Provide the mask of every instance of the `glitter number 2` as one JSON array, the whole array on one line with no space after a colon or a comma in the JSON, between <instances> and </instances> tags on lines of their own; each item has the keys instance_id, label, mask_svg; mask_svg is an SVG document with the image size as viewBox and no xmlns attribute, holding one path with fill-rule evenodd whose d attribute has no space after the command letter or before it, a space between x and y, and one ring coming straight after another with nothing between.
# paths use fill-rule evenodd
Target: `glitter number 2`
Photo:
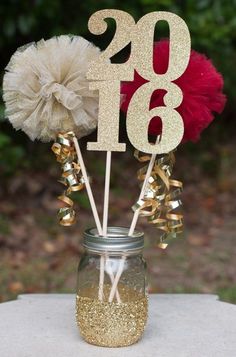
<instances>
[{"instance_id":1,"label":"glitter number 2","mask_svg":"<svg viewBox=\"0 0 236 357\"><path fill-rule=\"evenodd\" d=\"M107 24L105 21L106 18L113 18L116 22L116 31L112 40L106 50L102 52L97 61L92 62L89 69L88 68L87 77L88 79L97 80L133 80L133 66L131 62L131 57L127 62L120 64L110 63L110 59L127 45L131 42L130 33L135 27L135 22L131 15L123 11L119 10L99 10L91 16L88 23L88 27L90 32L97 35L103 34L107 28Z\"/></svg>"},{"instance_id":2,"label":"glitter number 2","mask_svg":"<svg viewBox=\"0 0 236 357\"><path fill-rule=\"evenodd\" d=\"M129 139L135 148L147 153L166 153L174 149L181 141L184 129L182 117L175 109L182 103L182 91L173 81L180 77L187 67L190 56L190 37L187 25L179 16L168 12L153 12L144 16L135 24L133 18L128 14L119 10L100 10L89 19L89 30L97 35L105 32L107 26L103 19L110 17L115 18L117 26L116 33L110 45L101 55L98 61L92 63L88 71L88 79L98 81L90 85L94 88L95 83L100 95L98 126L98 141L94 143L88 143L88 150L125 151L125 145L118 142L119 124L119 107L118 92L119 88L118 81L129 81L133 80L134 69L144 78L148 81L135 92L130 102L127 114L127 131ZM169 64L165 74L156 74L153 68L153 46L155 26L161 19L169 24L170 39ZM153 145L148 142L148 128L150 121L154 116L158 116L162 121L162 133L160 142ZM110 58L126 46L131 41L131 55L127 62L120 64L110 63ZM158 89L163 89L167 92L164 98L164 106L149 110L150 100L153 92ZM110 89L105 91L105 82ZM111 128L108 136L106 128ZM104 97L110 94L110 98Z\"/></svg>"}]
</instances>

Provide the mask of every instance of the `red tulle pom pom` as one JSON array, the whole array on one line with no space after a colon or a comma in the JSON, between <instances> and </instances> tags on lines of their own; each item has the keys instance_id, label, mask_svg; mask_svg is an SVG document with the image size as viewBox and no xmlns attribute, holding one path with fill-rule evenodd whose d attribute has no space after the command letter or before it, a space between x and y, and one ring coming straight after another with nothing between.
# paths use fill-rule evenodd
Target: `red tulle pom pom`
<instances>
[{"instance_id":1,"label":"red tulle pom pom","mask_svg":"<svg viewBox=\"0 0 236 357\"><path fill-rule=\"evenodd\" d=\"M214 118L214 113L221 113L225 105L226 97L222 92L223 86L223 78L213 65L211 61L204 55L192 50L188 67L181 77L174 81L181 89L183 93L183 100L180 106L176 109L182 117L184 122L184 131L183 142L190 141L197 141L202 131L211 123ZM154 43L154 57L153 61L155 73L163 74L167 71L169 55L169 40L162 40ZM122 83L121 92L123 95L123 100L121 106L121 110L126 112L130 101L135 91L142 85L147 82L135 71L134 81ZM153 94L150 101L150 109L164 105L163 98L167 91L161 90L156 90ZM151 120L148 130L150 135L157 135L161 133L162 125L160 119L156 117Z\"/></svg>"}]
</instances>

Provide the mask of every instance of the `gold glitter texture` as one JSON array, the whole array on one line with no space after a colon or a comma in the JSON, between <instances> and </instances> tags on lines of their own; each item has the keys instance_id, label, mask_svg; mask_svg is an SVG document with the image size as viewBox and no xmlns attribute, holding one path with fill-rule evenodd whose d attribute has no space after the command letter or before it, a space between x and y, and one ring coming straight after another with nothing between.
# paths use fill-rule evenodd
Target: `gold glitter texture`
<instances>
[{"instance_id":1,"label":"gold glitter texture","mask_svg":"<svg viewBox=\"0 0 236 357\"><path fill-rule=\"evenodd\" d=\"M102 35L107 29L107 24L104 20L108 18L114 19L116 23L116 30L113 39L107 48L100 54L99 58L91 62L87 74L87 79L96 80L119 80L132 81L134 77L134 71L131 57L124 63L110 63L110 58L116 54L127 45L131 42L130 33L135 27L135 22L132 16L122 10L110 9L105 9L96 12L89 18L88 27L90 32L96 35Z\"/></svg>"},{"instance_id":2,"label":"gold glitter texture","mask_svg":"<svg viewBox=\"0 0 236 357\"><path fill-rule=\"evenodd\" d=\"M105 298L102 302L97 299L97 288L92 288L80 291L76 299L76 318L82 337L89 343L100 346L109 347L119 347L131 345L138 341L142 335L146 324L148 311L148 300L146 296L124 285L119 285L118 287L122 302L120 303L114 302L108 303L108 298L111 286L105 284L104 289Z\"/></svg>"},{"instance_id":3,"label":"gold glitter texture","mask_svg":"<svg viewBox=\"0 0 236 357\"><path fill-rule=\"evenodd\" d=\"M142 17L136 25L135 30L132 34L132 55L135 68L139 74L149 82L140 87L134 94L129 105L127 113L127 131L129 139L135 148L145 153L158 154L167 153L176 148L182 139L184 129L182 117L174 108L178 107L181 103L182 99L182 93L179 87L172 82L182 75L188 64L190 56L190 36L188 28L185 22L177 15L167 12L151 12ZM170 39L169 43L170 48L168 68L166 74L156 74L153 69L153 40L156 23L162 20L166 21L169 25ZM150 144L148 140L148 127L151 119L156 116L160 117L162 121L162 132L161 141L154 145ZM163 89L168 92L164 97L164 103L166 107L160 107L149 110L150 101L152 93L158 89Z\"/></svg>"},{"instance_id":4,"label":"gold glitter texture","mask_svg":"<svg viewBox=\"0 0 236 357\"><path fill-rule=\"evenodd\" d=\"M120 96L120 82L116 80L117 81L102 81L98 82L90 83L89 88L93 90L99 89L99 114L98 127L97 142L88 142L87 147L88 150L106 151L116 151L121 152L126 150L126 144L118 142L119 130L119 118Z\"/></svg>"},{"instance_id":5,"label":"gold glitter texture","mask_svg":"<svg viewBox=\"0 0 236 357\"><path fill-rule=\"evenodd\" d=\"M91 63L87 73L87 78L93 80L106 81L107 89L106 99L104 85L99 87L100 95L104 95L99 105L98 136L98 143L88 143L88 150L121 151L125 150L124 144L118 144L118 122L119 112L118 93L114 92L119 89L116 81L129 81L133 80L134 69L144 78L148 81L135 92L131 100L127 113L127 132L130 141L136 149L146 153L158 154L167 153L176 148L182 139L184 131L183 119L175 109L181 104L183 95L180 89L173 81L180 77L187 67L190 56L190 35L186 23L176 14L160 11L147 14L140 19L136 25L133 18L128 14L120 10L106 9L94 13L89 20L89 30L93 33L99 35L104 33L107 28L106 18L113 18L116 22L116 31L113 39L105 51L101 54L97 60ZM165 21L169 24L170 40L170 49L167 73L159 75L154 72L153 65L153 44L155 28L158 21ZM162 121L162 134L160 142L153 146L148 142L148 127L151 119L156 116L160 117ZM125 63L119 64L110 63L110 58L131 42L131 56ZM166 90L164 101L165 106L149 110L150 100L153 92L158 89Z\"/></svg>"},{"instance_id":6,"label":"gold glitter texture","mask_svg":"<svg viewBox=\"0 0 236 357\"><path fill-rule=\"evenodd\" d=\"M151 81L162 82L170 82L181 76L187 67L190 56L191 44L189 30L184 20L177 15L173 13L162 11L158 11L156 12L152 12L145 15L138 21L132 34L132 50L134 66L138 73L146 79ZM169 40L170 48L168 68L166 74L156 74L153 69L153 44L155 27L159 21L165 21L168 23L170 36Z\"/></svg>"},{"instance_id":7,"label":"gold glitter texture","mask_svg":"<svg viewBox=\"0 0 236 357\"><path fill-rule=\"evenodd\" d=\"M153 154L158 154L167 153L176 148L182 139L184 131L184 126L182 118L176 110L170 107L157 107L149 111L149 106L151 95L157 88L157 83L149 82L140 87L134 94L129 104L126 121L127 127L127 133L130 141L135 148L143 152ZM148 141L148 127L152 118L157 116L160 117L162 121L162 133L160 142L159 142L154 145ZM158 88L167 90L174 96L178 94L182 95L178 89L178 87L172 83L169 83L168 86L158 84Z\"/></svg>"}]
</instances>

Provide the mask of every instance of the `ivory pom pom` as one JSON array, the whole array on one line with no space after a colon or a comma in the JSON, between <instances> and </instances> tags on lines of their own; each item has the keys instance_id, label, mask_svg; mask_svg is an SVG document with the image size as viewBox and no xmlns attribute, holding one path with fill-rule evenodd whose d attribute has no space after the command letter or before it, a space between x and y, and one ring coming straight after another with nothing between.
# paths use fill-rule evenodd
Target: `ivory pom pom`
<instances>
[{"instance_id":1,"label":"ivory pom pom","mask_svg":"<svg viewBox=\"0 0 236 357\"><path fill-rule=\"evenodd\" d=\"M98 115L98 91L93 91L89 90L89 82L86 78L86 74L90 61L96 59L100 54L100 50L82 37L62 35L64 36L55 37L46 41L42 40L36 43L29 44L17 50L13 55L6 69L3 82L3 96L6 106L6 115L13 126L16 130L21 129L33 140L38 139L45 141L54 140L58 132L73 131L79 138L88 134L96 128Z\"/></svg>"}]
</instances>

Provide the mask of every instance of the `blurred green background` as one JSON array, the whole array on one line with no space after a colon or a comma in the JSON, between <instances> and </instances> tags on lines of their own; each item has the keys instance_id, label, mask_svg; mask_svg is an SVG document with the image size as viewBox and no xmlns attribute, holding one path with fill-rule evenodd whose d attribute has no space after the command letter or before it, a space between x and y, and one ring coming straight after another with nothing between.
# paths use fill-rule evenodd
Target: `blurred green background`
<instances>
[{"instance_id":1,"label":"blurred green background","mask_svg":"<svg viewBox=\"0 0 236 357\"><path fill-rule=\"evenodd\" d=\"M114 23L110 24L109 29L105 35L98 38L89 34L87 28L87 23L91 14L102 8L122 9L133 15L136 20L146 13L157 10L174 12L182 17L188 24L192 40L192 48L207 55L223 75L225 82L225 92L228 99L224 113L214 121L203 134L200 142L186 144L178 150L175 176L184 182L185 190L183 195L185 222L185 232L184 239L174 243L164 252L152 247L159 233L140 219L139 227L145 231L147 237L145 254L148 262L150 292L201 292L218 293L223 300L236 302L235 245L235 189L236 179L235 134L236 54L236 0L201 0L197 1L149 0L130 1L98 0L75 1L39 0L31 1L3 0L0 4L0 14L2 30L0 36L1 68L1 77L11 56L18 47L30 42L70 33L84 36L104 49L114 34ZM25 134L14 131L4 117L4 106L1 101L0 106L0 252L0 301L8 300L23 292L36 292L75 291L76 268L82 251L79 242L82 230L93 223L85 192L75 197L79 207L78 222L76 226L66 229L59 226L56 220L56 212L59 206L56 198L63 188L57 182L60 172L48 145L30 141ZM138 187L135 174L139 166L133 157L131 148L124 154L114 154L112 170L110 208L110 224L128 225L131 219L130 207L138 196ZM93 177L95 194L100 212L102 208L102 196L105 158L104 154L88 153L84 152L86 164ZM157 32L157 39L167 35L167 28L163 25Z\"/></svg>"}]
</instances>

